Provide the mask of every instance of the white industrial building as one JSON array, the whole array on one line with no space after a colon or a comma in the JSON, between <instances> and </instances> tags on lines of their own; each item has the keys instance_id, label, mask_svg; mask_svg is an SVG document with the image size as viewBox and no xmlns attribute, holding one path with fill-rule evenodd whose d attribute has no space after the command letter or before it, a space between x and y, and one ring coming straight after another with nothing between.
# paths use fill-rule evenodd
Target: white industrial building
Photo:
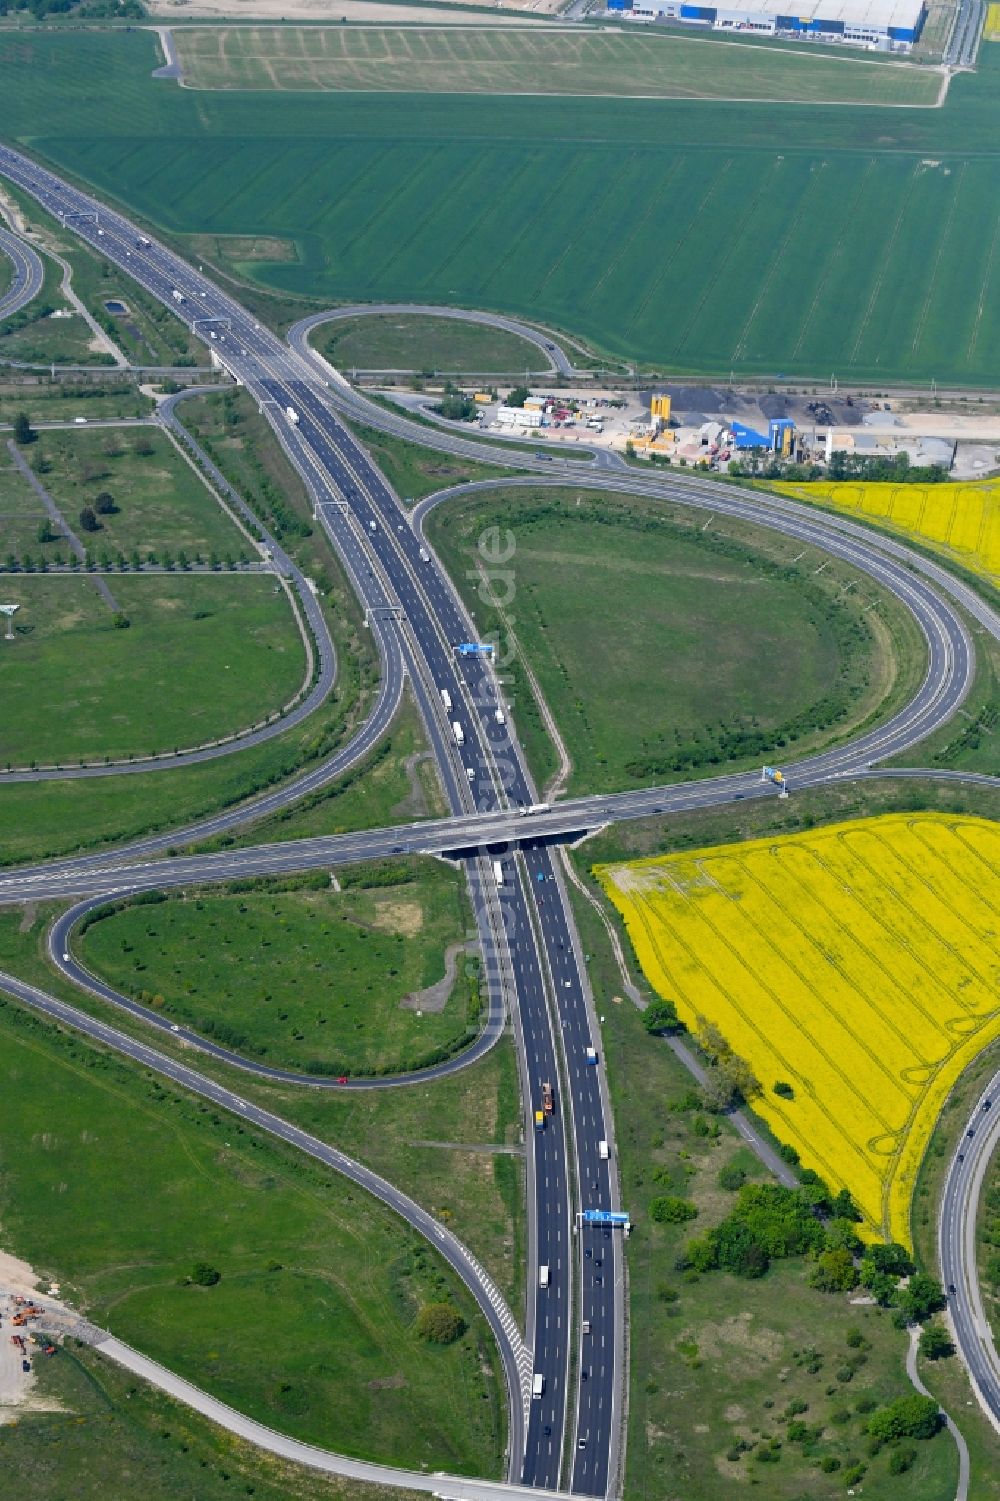
<instances>
[{"instance_id":1,"label":"white industrial building","mask_svg":"<svg viewBox=\"0 0 1000 1501\"><path fill-rule=\"evenodd\" d=\"M511 407L501 404L497 409L494 419L497 425L516 427L526 429L541 428L543 419L543 413L539 408L521 407Z\"/></svg>"},{"instance_id":2,"label":"white industrial building","mask_svg":"<svg viewBox=\"0 0 1000 1501\"><path fill-rule=\"evenodd\" d=\"M675 20L716 30L781 36L825 42L841 42L883 51L908 52L920 34L926 14L924 0L797 0L793 13L788 0L749 0L742 6L692 4L687 0L607 0L608 11L638 21Z\"/></svg>"}]
</instances>

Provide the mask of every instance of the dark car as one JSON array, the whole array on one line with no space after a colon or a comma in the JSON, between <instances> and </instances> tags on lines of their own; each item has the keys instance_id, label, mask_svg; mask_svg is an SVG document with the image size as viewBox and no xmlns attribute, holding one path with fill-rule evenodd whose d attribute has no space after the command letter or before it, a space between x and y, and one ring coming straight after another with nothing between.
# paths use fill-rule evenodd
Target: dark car
<instances>
[{"instance_id":1,"label":"dark car","mask_svg":"<svg viewBox=\"0 0 1000 1501\"><path fill-rule=\"evenodd\" d=\"M30 1372L31 1368L30 1361L27 1359L22 1359L22 1372Z\"/></svg>"},{"instance_id":2,"label":"dark car","mask_svg":"<svg viewBox=\"0 0 1000 1501\"><path fill-rule=\"evenodd\" d=\"M955 1285L953 1283L948 1285L948 1294L952 1296L955 1295L957 1290Z\"/></svg>"},{"instance_id":3,"label":"dark car","mask_svg":"<svg viewBox=\"0 0 1000 1501\"><path fill-rule=\"evenodd\" d=\"M551 1425L545 1424L543 1429L544 1437L551 1437Z\"/></svg>"},{"instance_id":4,"label":"dark car","mask_svg":"<svg viewBox=\"0 0 1000 1501\"><path fill-rule=\"evenodd\" d=\"M967 1130L966 1135L967 1138L972 1139L974 1136L974 1129L971 1128Z\"/></svg>"},{"instance_id":5,"label":"dark car","mask_svg":"<svg viewBox=\"0 0 1000 1501\"><path fill-rule=\"evenodd\" d=\"M989 1098L984 1101L982 1108L984 1112L991 1108L992 1101Z\"/></svg>"}]
</instances>

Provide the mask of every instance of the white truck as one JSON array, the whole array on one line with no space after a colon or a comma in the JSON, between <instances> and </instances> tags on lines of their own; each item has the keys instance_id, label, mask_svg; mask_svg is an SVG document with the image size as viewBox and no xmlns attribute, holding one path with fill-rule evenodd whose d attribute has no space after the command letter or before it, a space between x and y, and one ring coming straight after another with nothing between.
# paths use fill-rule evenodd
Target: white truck
<instances>
[{"instance_id":1,"label":"white truck","mask_svg":"<svg viewBox=\"0 0 1000 1501\"><path fill-rule=\"evenodd\" d=\"M505 714L502 708L498 707L495 711L494 717L496 722L500 725L504 725L506 723Z\"/></svg>"},{"instance_id":2,"label":"white truck","mask_svg":"<svg viewBox=\"0 0 1000 1501\"><path fill-rule=\"evenodd\" d=\"M541 1398L544 1392L545 1384L545 1379L543 1373L535 1373L533 1377L532 1392L533 1399L537 1399Z\"/></svg>"},{"instance_id":3,"label":"white truck","mask_svg":"<svg viewBox=\"0 0 1000 1501\"><path fill-rule=\"evenodd\" d=\"M171 292L172 299L179 304L185 303L185 297L178 288L173 288Z\"/></svg>"},{"instance_id":4,"label":"white truck","mask_svg":"<svg viewBox=\"0 0 1000 1501\"><path fill-rule=\"evenodd\" d=\"M450 693L446 688L441 688L440 693L442 703L446 711L450 711L452 707L452 701Z\"/></svg>"},{"instance_id":5,"label":"white truck","mask_svg":"<svg viewBox=\"0 0 1000 1501\"><path fill-rule=\"evenodd\" d=\"M548 1289L550 1280L549 1267L546 1263L539 1266L539 1285L541 1289Z\"/></svg>"},{"instance_id":6,"label":"white truck","mask_svg":"<svg viewBox=\"0 0 1000 1501\"><path fill-rule=\"evenodd\" d=\"M496 885L500 888L504 883L504 876L502 864L498 861L493 861L493 872Z\"/></svg>"},{"instance_id":7,"label":"white truck","mask_svg":"<svg viewBox=\"0 0 1000 1501\"><path fill-rule=\"evenodd\" d=\"M454 739L458 746L463 746L465 739L464 732L460 721L452 721L452 728Z\"/></svg>"},{"instance_id":8,"label":"white truck","mask_svg":"<svg viewBox=\"0 0 1000 1501\"><path fill-rule=\"evenodd\" d=\"M599 1159L603 1161L607 1161L609 1157L609 1150L608 1143L605 1139L598 1142Z\"/></svg>"},{"instance_id":9,"label":"white truck","mask_svg":"<svg viewBox=\"0 0 1000 1501\"><path fill-rule=\"evenodd\" d=\"M294 407L288 405L285 410L285 416L290 425L295 426L299 425L299 415Z\"/></svg>"}]
</instances>

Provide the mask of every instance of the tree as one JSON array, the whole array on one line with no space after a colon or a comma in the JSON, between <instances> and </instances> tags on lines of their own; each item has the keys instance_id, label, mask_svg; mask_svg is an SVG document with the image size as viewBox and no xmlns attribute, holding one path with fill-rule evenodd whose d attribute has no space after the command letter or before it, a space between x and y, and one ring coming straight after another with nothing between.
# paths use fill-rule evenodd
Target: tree
<instances>
[{"instance_id":1,"label":"tree","mask_svg":"<svg viewBox=\"0 0 1000 1501\"><path fill-rule=\"evenodd\" d=\"M101 529L101 525L93 508L86 504L81 510L79 514L79 520L81 528L86 532L93 533Z\"/></svg>"},{"instance_id":2,"label":"tree","mask_svg":"<svg viewBox=\"0 0 1000 1501\"><path fill-rule=\"evenodd\" d=\"M955 1347L944 1327L936 1322L926 1326L921 1332L919 1340L919 1352L931 1361L952 1356L955 1352Z\"/></svg>"},{"instance_id":3,"label":"tree","mask_svg":"<svg viewBox=\"0 0 1000 1501\"><path fill-rule=\"evenodd\" d=\"M35 440L36 435L31 426L30 420L25 412L19 411L15 418L13 428L14 441L20 444L28 444Z\"/></svg>"},{"instance_id":4,"label":"tree","mask_svg":"<svg viewBox=\"0 0 1000 1501\"><path fill-rule=\"evenodd\" d=\"M194 1267L191 1280L200 1286L207 1287L216 1285L221 1279L221 1273L207 1262L199 1261Z\"/></svg>"},{"instance_id":5,"label":"tree","mask_svg":"<svg viewBox=\"0 0 1000 1501\"><path fill-rule=\"evenodd\" d=\"M827 1250L845 1250L853 1257L861 1253L862 1244L856 1232L855 1225L851 1220L835 1216L827 1222L825 1228L825 1244Z\"/></svg>"},{"instance_id":6,"label":"tree","mask_svg":"<svg viewBox=\"0 0 1000 1501\"><path fill-rule=\"evenodd\" d=\"M107 491L102 491L97 496L94 503L96 512L102 515L115 514L119 509L111 493Z\"/></svg>"},{"instance_id":7,"label":"tree","mask_svg":"<svg viewBox=\"0 0 1000 1501\"><path fill-rule=\"evenodd\" d=\"M416 1331L418 1336L433 1343L445 1345L453 1343L465 1332L466 1325L457 1309L448 1302L424 1303L418 1312L416 1320Z\"/></svg>"},{"instance_id":8,"label":"tree","mask_svg":"<svg viewBox=\"0 0 1000 1501\"><path fill-rule=\"evenodd\" d=\"M774 1083L773 1088L773 1092L778 1096L789 1100L794 1098L794 1090L791 1084L786 1081L780 1080Z\"/></svg>"},{"instance_id":9,"label":"tree","mask_svg":"<svg viewBox=\"0 0 1000 1501\"><path fill-rule=\"evenodd\" d=\"M900 1277L913 1275L915 1266L906 1248L898 1243L876 1244L870 1245L866 1253L866 1259L871 1261L876 1271Z\"/></svg>"},{"instance_id":10,"label":"tree","mask_svg":"<svg viewBox=\"0 0 1000 1501\"><path fill-rule=\"evenodd\" d=\"M516 387L511 391L506 399L506 405L510 407L523 407L531 392L527 386L521 385Z\"/></svg>"},{"instance_id":11,"label":"tree","mask_svg":"<svg viewBox=\"0 0 1000 1501\"><path fill-rule=\"evenodd\" d=\"M663 1195L652 1199L649 1206L650 1217L657 1223L683 1223L696 1217L698 1212L693 1203L680 1197L671 1195Z\"/></svg>"},{"instance_id":12,"label":"tree","mask_svg":"<svg viewBox=\"0 0 1000 1501\"><path fill-rule=\"evenodd\" d=\"M113 624L116 629L128 629L130 626L130 619L123 611L117 611L113 618Z\"/></svg>"},{"instance_id":13,"label":"tree","mask_svg":"<svg viewBox=\"0 0 1000 1501\"><path fill-rule=\"evenodd\" d=\"M827 1293L844 1292L852 1289L857 1285L858 1275L852 1256L849 1251L843 1248L826 1250L820 1253L809 1276L809 1285Z\"/></svg>"},{"instance_id":14,"label":"tree","mask_svg":"<svg viewBox=\"0 0 1000 1501\"><path fill-rule=\"evenodd\" d=\"M946 1306L946 1299L940 1283L934 1278L922 1273L916 1273L911 1277L907 1286L899 1295L897 1301L902 1319L909 1324L921 1322Z\"/></svg>"},{"instance_id":15,"label":"tree","mask_svg":"<svg viewBox=\"0 0 1000 1501\"><path fill-rule=\"evenodd\" d=\"M937 1400L914 1393L897 1399L874 1413L868 1424L869 1435L887 1442L902 1438L929 1439L937 1433L942 1424L942 1417Z\"/></svg>"},{"instance_id":16,"label":"tree","mask_svg":"<svg viewBox=\"0 0 1000 1501\"><path fill-rule=\"evenodd\" d=\"M37 541L41 544L52 542L57 539L57 534L53 528L50 520L46 518L39 523L36 534Z\"/></svg>"},{"instance_id":17,"label":"tree","mask_svg":"<svg viewBox=\"0 0 1000 1501\"><path fill-rule=\"evenodd\" d=\"M647 1032L651 1034L660 1034L680 1030L681 1024L673 1001L658 999L650 1003L642 1015L643 1024Z\"/></svg>"}]
</instances>

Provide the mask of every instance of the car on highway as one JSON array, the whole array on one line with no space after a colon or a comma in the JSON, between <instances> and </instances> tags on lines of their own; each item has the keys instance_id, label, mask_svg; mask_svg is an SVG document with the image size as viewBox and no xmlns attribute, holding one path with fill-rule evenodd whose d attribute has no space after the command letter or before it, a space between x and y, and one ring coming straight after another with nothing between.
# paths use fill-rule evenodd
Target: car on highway
<instances>
[{"instance_id":1,"label":"car on highway","mask_svg":"<svg viewBox=\"0 0 1000 1501\"><path fill-rule=\"evenodd\" d=\"M348 1083L348 1076L338 1076L336 1081L338 1084L345 1085Z\"/></svg>"}]
</instances>

